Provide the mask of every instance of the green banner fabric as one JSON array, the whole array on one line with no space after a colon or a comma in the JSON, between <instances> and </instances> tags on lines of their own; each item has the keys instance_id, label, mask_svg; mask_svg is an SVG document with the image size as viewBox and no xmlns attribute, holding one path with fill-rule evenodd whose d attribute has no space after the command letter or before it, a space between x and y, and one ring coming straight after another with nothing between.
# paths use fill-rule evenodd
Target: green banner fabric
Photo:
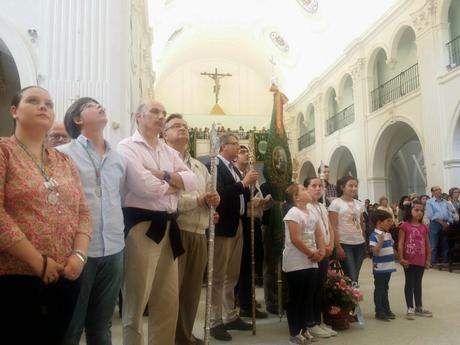
<instances>
[{"instance_id":1,"label":"green banner fabric","mask_svg":"<svg viewBox=\"0 0 460 345\"><path fill-rule=\"evenodd\" d=\"M274 200L279 202L274 205L271 210L269 227L273 241L272 246L275 255L281 255L284 244L284 233L280 203L284 201L284 192L291 183L292 177L292 164L291 157L283 122L283 103L286 97L275 88L274 99L274 103L270 128L268 135L267 146L264 163L263 174L268 184Z\"/></svg>"},{"instance_id":2,"label":"green banner fabric","mask_svg":"<svg viewBox=\"0 0 460 345\"><path fill-rule=\"evenodd\" d=\"M268 132L255 132L254 135L255 149L255 153L256 161L264 161L265 159L265 154L267 149L268 137Z\"/></svg>"}]
</instances>

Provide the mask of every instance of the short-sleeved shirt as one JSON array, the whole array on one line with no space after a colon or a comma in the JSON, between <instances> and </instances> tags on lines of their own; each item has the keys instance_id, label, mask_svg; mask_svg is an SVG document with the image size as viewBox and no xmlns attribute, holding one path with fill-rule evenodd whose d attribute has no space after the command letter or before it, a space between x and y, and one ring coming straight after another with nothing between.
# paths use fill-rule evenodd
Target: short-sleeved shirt
<instances>
[{"instance_id":1,"label":"short-sleeved shirt","mask_svg":"<svg viewBox=\"0 0 460 345\"><path fill-rule=\"evenodd\" d=\"M405 236L404 247L403 251L404 259L408 261L410 265L424 266L427 258L426 247L426 236L428 232L428 227L424 224L415 225L408 222L404 222L400 225L400 229L404 232Z\"/></svg>"},{"instance_id":2,"label":"short-sleeved shirt","mask_svg":"<svg viewBox=\"0 0 460 345\"><path fill-rule=\"evenodd\" d=\"M328 245L330 241L330 232L329 225L328 212L325 206L321 203L315 203L317 204L308 203L307 206L308 211L311 212L317 216L318 220L318 224L319 224L323 234L325 244Z\"/></svg>"},{"instance_id":3,"label":"short-sleeved shirt","mask_svg":"<svg viewBox=\"0 0 460 345\"><path fill-rule=\"evenodd\" d=\"M369 238L369 244L372 248L378 244L378 236L383 233L384 235L384 240L381 248L378 254L373 253L373 273L388 273L396 271L395 264L395 258L393 244L394 246L394 241L390 233L375 229L371 234Z\"/></svg>"},{"instance_id":4,"label":"short-sleeved shirt","mask_svg":"<svg viewBox=\"0 0 460 345\"><path fill-rule=\"evenodd\" d=\"M341 198L333 200L329 207L329 211L336 212L338 215L336 229L340 239L340 243L353 245L365 243L365 241L361 227L360 220L361 215L364 211L364 206L357 200L353 199L353 201L345 201Z\"/></svg>"},{"instance_id":5,"label":"short-sleeved shirt","mask_svg":"<svg viewBox=\"0 0 460 345\"><path fill-rule=\"evenodd\" d=\"M285 245L283 253L283 271L288 272L311 268L317 268L318 264L313 262L291 242L288 224L287 221L292 221L298 224L300 237L309 249L316 250L317 246L315 236L315 232L318 221L318 218L311 212L306 213L298 208L293 206L287 213L283 220L285 223Z\"/></svg>"}]
</instances>

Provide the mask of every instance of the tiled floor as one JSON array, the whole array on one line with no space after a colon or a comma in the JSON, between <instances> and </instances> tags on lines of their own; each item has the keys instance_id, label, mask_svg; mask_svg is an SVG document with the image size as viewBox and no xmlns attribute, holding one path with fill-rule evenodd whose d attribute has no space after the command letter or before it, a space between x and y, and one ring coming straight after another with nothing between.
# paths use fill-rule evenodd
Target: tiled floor
<instances>
[{"instance_id":1,"label":"tiled floor","mask_svg":"<svg viewBox=\"0 0 460 345\"><path fill-rule=\"evenodd\" d=\"M373 318L374 314L372 297L373 289L373 283L370 260L366 260L362 269L360 281L361 288L365 295L365 299L362 303L362 309L366 319L365 325L361 328L354 324L349 330L340 333L337 337L320 340L318 344L337 345L400 345L460 345L460 274L430 269L425 274L423 285L424 290L423 294L425 307L434 313L434 319L421 318L411 321L405 319L404 284L404 274L401 268L392 277L390 284L390 301L392 309L397 315L397 319L390 322L377 321ZM288 334L286 317L280 323L278 316L271 315L269 319L257 322L257 333L254 337L251 332L232 332L233 342L220 342L211 338L211 344L253 345L260 344L288 344ZM195 335L202 338L203 334L205 289L203 291L197 321L195 325ZM122 345L120 318L116 314L113 321L113 345ZM258 301L263 301L263 289L257 289ZM147 345L147 324L144 320L145 338L145 344Z\"/></svg>"}]
</instances>

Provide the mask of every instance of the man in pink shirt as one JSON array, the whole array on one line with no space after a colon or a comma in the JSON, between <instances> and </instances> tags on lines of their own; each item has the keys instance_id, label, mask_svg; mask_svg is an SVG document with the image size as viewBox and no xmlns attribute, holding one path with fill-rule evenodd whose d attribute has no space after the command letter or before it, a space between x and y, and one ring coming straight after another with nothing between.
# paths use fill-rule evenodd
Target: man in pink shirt
<instances>
[{"instance_id":1,"label":"man in pink shirt","mask_svg":"<svg viewBox=\"0 0 460 345\"><path fill-rule=\"evenodd\" d=\"M151 100L139 105L135 115L138 128L132 136L121 141L117 147L128 163L124 207L126 245L125 254L123 291L123 345L143 345L143 330L142 315L147 302L149 308L148 339L150 344L174 345L178 311L178 270L176 258L184 252L181 242L179 230L176 221L179 190L192 191L197 189L197 177L181 159L178 152L168 146L158 137L164 126L166 112L163 105L156 101Z\"/></svg>"}]
</instances>

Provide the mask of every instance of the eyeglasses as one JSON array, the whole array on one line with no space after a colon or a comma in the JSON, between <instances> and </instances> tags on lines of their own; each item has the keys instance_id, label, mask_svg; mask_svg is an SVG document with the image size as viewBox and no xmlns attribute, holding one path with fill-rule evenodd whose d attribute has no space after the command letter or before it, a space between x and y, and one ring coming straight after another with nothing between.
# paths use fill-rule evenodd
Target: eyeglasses
<instances>
[{"instance_id":1,"label":"eyeglasses","mask_svg":"<svg viewBox=\"0 0 460 345\"><path fill-rule=\"evenodd\" d=\"M183 128L188 131L189 129L188 125L184 123L175 123L169 126L165 127L164 131L171 129L179 130L179 129Z\"/></svg>"}]
</instances>

